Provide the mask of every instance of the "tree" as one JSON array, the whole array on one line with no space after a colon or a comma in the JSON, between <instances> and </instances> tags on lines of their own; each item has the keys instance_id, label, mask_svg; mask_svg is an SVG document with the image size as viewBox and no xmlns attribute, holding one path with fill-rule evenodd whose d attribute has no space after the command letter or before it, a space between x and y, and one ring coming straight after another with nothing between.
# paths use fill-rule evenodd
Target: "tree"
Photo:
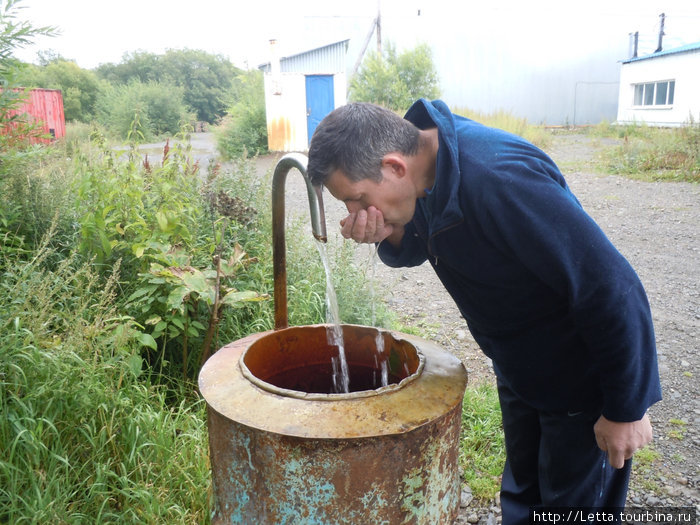
<instances>
[{"instance_id":1,"label":"tree","mask_svg":"<svg viewBox=\"0 0 700 525\"><path fill-rule=\"evenodd\" d=\"M36 36L51 36L55 34L55 29L49 26L41 27L34 27L29 22L17 20L17 11L20 0L0 0L0 81L5 89L14 79L16 74L22 67L22 63L13 56L14 51L30 44Z\"/></svg>"},{"instance_id":2,"label":"tree","mask_svg":"<svg viewBox=\"0 0 700 525\"><path fill-rule=\"evenodd\" d=\"M65 117L69 121L90 122L95 115L96 105L100 90L100 83L96 75L91 71L80 68L75 62L61 57L52 55L50 60L42 59L42 66L28 66L21 75L19 80L24 87L35 87L51 89L60 89L62 93Z\"/></svg>"},{"instance_id":3,"label":"tree","mask_svg":"<svg viewBox=\"0 0 700 525\"><path fill-rule=\"evenodd\" d=\"M195 111L198 120L214 123L224 115L227 107L227 97L234 78L241 71L224 57L207 53L203 51L185 49L181 50L170 49L163 56L141 51L131 54L126 54L121 64L105 64L98 67L97 72L100 77L114 84L126 84L135 80L143 83L156 82L179 86L184 89L184 102Z\"/></svg>"},{"instance_id":4,"label":"tree","mask_svg":"<svg viewBox=\"0 0 700 525\"><path fill-rule=\"evenodd\" d=\"M131 81L135 80L145 83L151 81L158 81L163 75L162 67L158 64L160 56L153 53L142 51L138 51L131 53L124 53L122 60L119 64L108 63L99 65L96 70L97 75L111 84L127 84Z\"/></svg>"},{"instance_id":5,"label":"tree","mask_svg":"<svg viewBox=\"0 0 700 525\"><path fill-rule=\"evenodd\" d=\"M226 159L236 158L246 154L259 154L267 151L267 132L264 91L263 73L257 70L240 73L236 78L232 90L232 102L228 110L228 114L217 131L217 145L219 153Z\"/></svg>"},{"instance_id":6,"label":"tree","mask_svg":"<svg viewBox=\"0 0 700 525\"><path fill-rule=\"evenodd\" d=\"M349 98L354 101L372 102L396 111L406 111L414 101L422 97L433 99L440 96L438 75L432 60L432 53L430 47L422 43L412 50L408 50L399 54L394 46L389 43L384 48L384 52L381 56L375 52L370 54L363 62L359 71L351 80Z\"/></svg>"},{"instance_id":7,"label":"tree","mask_svg":"<svg viewBox=\"0 0 700 525\"><path fill-rule=\"evenodd\" d=\"M99 122L116 135L134 142L142 142L152 140L164 134L176 135L183 124L191 122L193 118L183 101L183 88L151 81L146 83L134 80L125 85L107 85L98 100L97 113Z\"/></svg>"},{"instance_id":8,"label":"tree","mask_svg":"<svg viewBox=\"0 0 700 525\"><path fill-rule=\"evenodd\" d=\"M162 60L166 71L178 76L167 80L184 88L184 100L197 114L198 120L214 123L224 115L226 111L228 93L235 77L241 71L222 56L209 54L203 51L185 49L183 50L168 50Z\"/></svg>"}]
</instances>

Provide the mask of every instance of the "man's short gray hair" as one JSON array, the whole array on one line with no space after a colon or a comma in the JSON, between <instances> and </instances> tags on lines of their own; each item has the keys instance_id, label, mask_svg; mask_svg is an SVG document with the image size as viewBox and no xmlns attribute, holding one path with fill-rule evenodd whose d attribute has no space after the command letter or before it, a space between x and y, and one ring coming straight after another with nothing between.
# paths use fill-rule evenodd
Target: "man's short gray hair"
<instances>
[{"instance_id":1,"label":"man's short gray hair","mask_svg":"<svg viewBox=\"0 0 700 525\"><path fill-rule=\"evenodd\" d=\"M407 155L414 155L418 152L419 142L419 130L414 125L388 109L370 103L351 103L334 110L323 119L314 132L309 150L308 175L313 184L324 184L334 171L339 170L352 181L371 179L377 181L381 180L381 165L383 157L388 153L397 152Z\"/></svg>"}]
</instances>

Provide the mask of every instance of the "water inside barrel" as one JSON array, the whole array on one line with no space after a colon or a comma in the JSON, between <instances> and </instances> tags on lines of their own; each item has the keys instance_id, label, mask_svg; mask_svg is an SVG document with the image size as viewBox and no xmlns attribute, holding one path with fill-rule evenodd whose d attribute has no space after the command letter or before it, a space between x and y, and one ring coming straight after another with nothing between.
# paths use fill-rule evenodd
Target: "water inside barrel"
<instances>
[{"instance_id":1,"label":"water inside barrel","mask_svg":"<svg viewBox=\"0 0 700 525\"><path fill-rule=\"evenodd\" d=\"M292 369L281 371L263 380L280 388L309 393L332 394L337 392L334 386L333 368L330 362L321 364L309 365ZM379 389L382 385L382 373L381 369L349 363L350 392L354 392ZM390 374L388 380L388 384L395 384L401 381L400 377Z\"/></svg>"}]
</instances>

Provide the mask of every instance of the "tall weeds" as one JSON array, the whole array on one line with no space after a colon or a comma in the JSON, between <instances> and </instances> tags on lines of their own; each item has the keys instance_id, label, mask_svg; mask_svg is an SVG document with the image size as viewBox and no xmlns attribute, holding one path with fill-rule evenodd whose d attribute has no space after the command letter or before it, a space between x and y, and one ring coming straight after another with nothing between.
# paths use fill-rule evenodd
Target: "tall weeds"
<instances>
[{"instance_id":1,"label":"tall weeds","mask_svg":"<svg viewBox=\"0 0 700 525\"><path fill-rule=\"evenodd\" d=\"M610 147L603 153L606 166L611 172L649 181L675 181L700 182L700 123L690 116L688 121L682 126L675 128L659 128L642 125L612 126L600 125L593 132L599 135L616 137L619 143Z\"/></svg>"},{"instance_id":2,"label":"tall weeds","mask_svg":"<svg viewBox=\"0 0 700 525\"><path fill-rule=\"evenodd\" d=\"M534 126L528 123L527 119L518 117L506 111L502 110L487 114L475 111L465 108L454 108L454 113L476 121L487 126L501 129L520 136L524 138L540 148L546 148L549 144L551 140L550 136L546 130L540 126Z\"/></svg>"},{"instance_id":3,"label":"tall weeds","mask_svg":"<svg viewBox=\"0 0 700 525\"><path fill-rule=\"evenodd\" d=\"M55 257L50 232L31 260L5 254L0 285L0 413L0 522L7 523L174 523L202 523L207 519L209 475L202 402L189 395L173 406L166 403L166 391L150 382L142 364L133 321L118 312L114 302L118 280L117 270L106 283L74 254L64 259L54 270L48 262Z\"/></svg>"},{"instance_id":4,"label":"tall weeds","mask_svg":"<svg viewBox=\"0 0 700 525\"><path fill-rule=\"evenodd\" d=\"M121 158L92 130L92 141L23 152L1 152L0 262L0 523L208 523L211 500L205 408L194 387L206 335L212 329L211 351L235 339L273 327L272 272L269 174L259 175L249 160L238 161L226 170L214 164L204 173L195 169L185 138L171 145L161 158L145 161L133 151ZM305 219L290 220L287 229L290 325L325 322L325 276ZM373 316L372 297L364 275L355 265L350 244L330 244L329 251L344 322L369 324ZM376 309L377 324L390 327L391 317L381 308Z\"/></svg>"}]
</instances>

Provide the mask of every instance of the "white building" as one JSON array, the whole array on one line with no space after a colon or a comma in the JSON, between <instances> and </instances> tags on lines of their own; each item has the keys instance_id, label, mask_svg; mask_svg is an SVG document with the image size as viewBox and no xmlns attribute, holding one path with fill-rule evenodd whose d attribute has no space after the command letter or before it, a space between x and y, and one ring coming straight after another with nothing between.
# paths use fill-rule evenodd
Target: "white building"
<instances>
[{"instance_id":1,"label":"white building","mask_svg":"<svg viewBox=\"0 0 700 525\"><path fill-rule=\"evenodd\" d=\"M631 58L622 62L618 106L617 122L621 124L645 123L654 126L679 126L689 122L692 118L694 122L700 122L700 42L676 48L655 52L649 55Z\"/></svg>"},{"instance_id":2,"label":"white building","mask_svg":"<svg viewBox=\"0 0 700 525\"><path fill-rule=\"evenodd\" d=\"M311 137L316 127L324 117L334 109L345 104L347 100L346 54L349 40L345 40L283 58L277 56L275 41L271 41L272 61L259 67L264 71L264 81L268 145L269 151L307 151Z\"/></svg>"}]
</instances>

